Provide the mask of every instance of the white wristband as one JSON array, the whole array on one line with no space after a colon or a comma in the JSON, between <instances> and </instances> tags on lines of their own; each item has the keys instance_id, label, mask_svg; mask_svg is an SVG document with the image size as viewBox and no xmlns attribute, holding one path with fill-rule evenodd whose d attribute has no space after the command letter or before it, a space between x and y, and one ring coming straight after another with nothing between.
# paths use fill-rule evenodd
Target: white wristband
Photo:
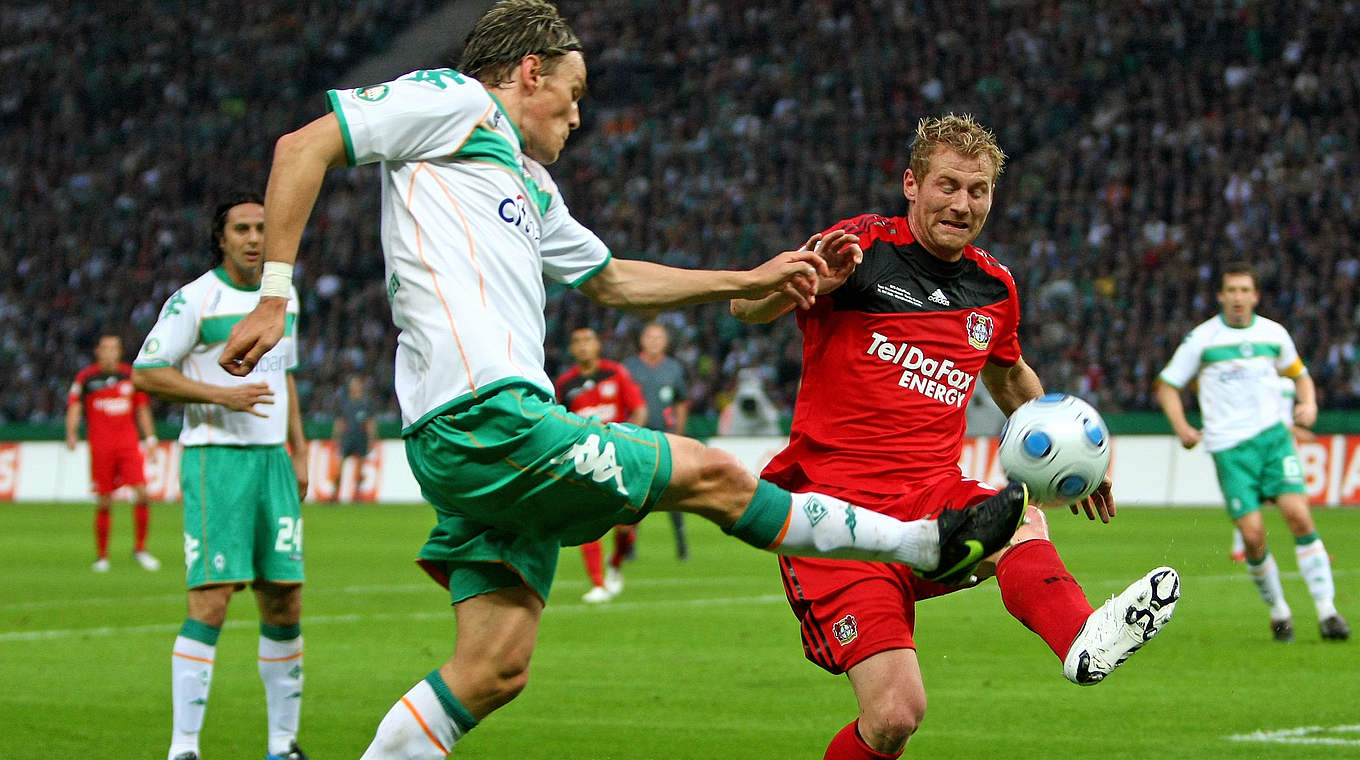
<instances>
[{"instance_id":1,"label":"white wristband","mask_svg":"<svg viewBox=\"0 0 1360 760\"><path fill-rule=\"evenodd\" d=\"M293 265L287 263L275 261L265 261L263 267L260 290L260 297L280 297L286 299L290 297Z\"/></svg>"}]
</instances>

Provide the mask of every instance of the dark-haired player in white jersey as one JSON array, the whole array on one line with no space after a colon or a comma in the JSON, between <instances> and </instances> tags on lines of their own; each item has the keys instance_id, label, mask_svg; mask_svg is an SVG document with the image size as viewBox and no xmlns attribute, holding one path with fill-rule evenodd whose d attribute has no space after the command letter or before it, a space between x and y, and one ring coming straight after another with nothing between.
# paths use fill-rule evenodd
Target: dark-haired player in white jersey
<instances>
[{"instance_id":1,"label":"dark-haired player in white jersey","mask_svg":"<svg viewBox=\"0 0 1360 760\"><path fill-rule=\"evenodd\" d=\"M1022 358L1016 330L1020 313L1014 280L1007 268L973 244L986 219L1004 158L991 133L968 116L922 119L903 183L910 210L905 218L865 215L840 222L829 230L856 234L863 261L842 256L830 261L833 276L821 278L816 305L797 314L804 337L803 374L788 447L771 461L762 476L786 488L827 493L910 521L983 501L995 492L988 484L962 477L958 464L966 425L965 408L979 376L1005 413L1044 393L1038 377ZM824 757L833 760L897 758L924 716L926 698L913 638L915 602L972 585L969 579L926 580L908 568L877 562L781 557L780 566L788 599L801 624L806 657L833 674L847 673L860 707L860 715L833 738ZM1033 506L1008 546L981 565L979 576L995 570L1007 610L1040 636L1064 662L1064 675L1078 684L1098 683L1169 621L1180 590L1172 568L1156 568L1094 612L1050 542L1043 513ZM733 314L752 323L771 320L794 308L786 297L776 294L760 300L732 301ZM1115 511L1108 481L1084 504L1087 516L1108 521Z\"/></svg>"}]
</instances>

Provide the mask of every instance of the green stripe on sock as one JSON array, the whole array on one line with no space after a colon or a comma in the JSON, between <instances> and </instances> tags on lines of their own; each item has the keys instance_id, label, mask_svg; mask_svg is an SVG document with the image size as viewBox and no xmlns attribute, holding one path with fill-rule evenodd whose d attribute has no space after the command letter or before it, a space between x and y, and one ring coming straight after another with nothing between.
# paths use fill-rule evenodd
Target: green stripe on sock
<instances>
[{"instance_id":1,"label":"green stripe on sock","mask_svg":"<svg viewBox=\"0 0 1360 760\"><path fill-rule=\"evenodd\" d=\"M1307 535L1299 537L1295 537L1294 541L1297 546L1302 546L1307 545L1315 541L1319 540L1319 534L1315 531Z\"/></svg>"},{"instance_id":2,"label":"green stripe on sock","mask_svg":"<svg viewBox=\"0 0 1360 760\"><path fill-rule=\"evenodd\" d=\"M1271 555L1268 549L1259 560L1252 560L1249 556L1247 559L1247 566L1254 568L1258 568L1264 565Z\"/></svg>"},{"instance_id":3,"label":"green stripe on sock","mask_svg":"<svg viewBox=\"0 0 1360 760\"><path fill-rule=\"evenodd\" d=\"M260 623L260 632L262 636L271 640L280 642L293 640L300 637L300 623L278 626Z\"/></svg>"},{"instance_id":4,"label":"green stripe on sock","mask_svg":"<svg viewBox=\"0 0 1360 760\"><path fill-rule=\"evenodd\" d=\"M186 618L178 634L192 640L211 646L215 646L222 630L191 618Z\"/></svg>"},{"instance_id":5,"label":"green stripe on sock","mask_svg":"<svg viewBox=\"0 0 1360 760\"><path fill-rule=\"evenodd\" d=\"M451 692L436 669L426 676L424 680L431 686L437 698L448 715L464 735L479 723L455 697Z\"/></svg>"},{"instance_id":6,"label":"green stripe on sock","mask_svg":"<svg viewBox=\"0 0 1360 760\"><path fill-rule=\"evenodd\" d=\"M768 549L778 539L788 520L792 506L792 496L787 490L761 479L753 496L745 511L734 525L728 528L723 531L759 549Z\"/></svg>"}]
</instances>

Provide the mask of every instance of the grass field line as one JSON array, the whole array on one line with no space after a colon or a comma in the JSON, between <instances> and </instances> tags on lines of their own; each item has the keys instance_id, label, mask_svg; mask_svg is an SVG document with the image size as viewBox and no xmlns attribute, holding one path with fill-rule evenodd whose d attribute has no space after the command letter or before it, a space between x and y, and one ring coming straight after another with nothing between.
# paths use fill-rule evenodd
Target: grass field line
<instances>
[{"instance_id":1,"label":"grass field line","mask_svg":"<svg viewBox=\"0 0 1360 760\"><path fill-rule=\"evenodd\" d=\"M1256 743L1346 746L1360 747L1360 739L1353 739L1322 735L1333 733L1360 733L1360 725L1341 725L1339 726L1312 726L1289 729L1259 730L1251 733L1230 735L1222 738L1233 742Z\"/></svg>"},{"instance_id":2,"label":"grass field line","mask_svg":"<svg viewBox=\"0 0 1360 760\"><path fill-rule=\"evenodd\" d=\"M786 599L782 593L752 596L627 602L611 602L607 604L565 603L552 604L545 611L546 615L574 614L588 611L593 614L609 612L739 605L783 603ZM159 623L141 625L0 632L0 643L46 641L74 638L88 638L152 633L165 634L176 632L181 628L181 623ZM454 620L451 611L444 609L436 612L384 613L362 615L353 614L304 616L303 621L305 625L384 621L401 621ZM259 623L252 619L225 622L224 629L254 629Z\"/></svg>"}]
</instances>

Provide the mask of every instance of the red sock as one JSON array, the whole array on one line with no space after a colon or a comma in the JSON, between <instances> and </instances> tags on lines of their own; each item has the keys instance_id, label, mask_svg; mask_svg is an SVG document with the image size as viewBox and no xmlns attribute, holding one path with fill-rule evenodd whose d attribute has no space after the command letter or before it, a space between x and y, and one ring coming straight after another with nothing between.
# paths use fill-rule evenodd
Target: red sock
<instances>
[{"instance_id":1,"label":"red sock","mask_svg":"<svg viewBox=\"0 0 1360 760\"><path fill-rule=\"evenodd\" d=\"M1013 547L1000 558L996 573L1004 604L1013 616L1041 637L1060 659L1065 657L1072 642L1093 610L1080 586L1067 570L1050 540L1030 540Z\"/></svg>"},{"instance_id":2,"label":"red sock","mask_svg":"<svg viewBox=\"0 0 1360 760\"><path fill-rule=\"evenodd\" d=\"M877 751L870 747L859 734L857 728L859 720L855 720L843 728L832 740L824 756L824 760L894 760L902 755L902 750L895 753L885 753Z\"/></svg>"},{"instance_id":3,"label":"red sock","mask_svg":"<svg viewBox=\"0 0 1360 760\"><path fill-rule=\"evenodd\" d=\"M111 520L111 514L109 508L97 508L94 523L97 558L103 558L107 557L107 550L110 532Z\"/></svg>"},{"instance_id":4,"label":"red sock","mask_svg":"<svg viewBox=\"0 0 1360 760\"><path fill-rule=\"evenodd\" d=\"M614 550L610 557L610 565L616 569L620 568L624 560L630 553L635 540L636 532L635 526L620 526L615 528L614 535Z\"/></svg>"},{"instance_id":5,"label":"red sock","mask_svg":"<svg viewBox=\"0 0 1360 760\"><path fill-rule=\"evenodd\" d=\"M581 545L581 550L586 570L589 576L593 586L603 586L604 582L603 573L603 559L601 542L597 540Z\"/></svg>"},{"instance_id":6,"label":"red sock","mask_svg":"<svg viewBox=\"0 0 1360 760\"><path fill-rule=\"evenodd\" d=\"M133 509L135 544L134 552L141 552L145 550L145 545L148 532L149 518L149 508L147 502L143 501L135 504Z\"/></svg>"}]
</instances>

